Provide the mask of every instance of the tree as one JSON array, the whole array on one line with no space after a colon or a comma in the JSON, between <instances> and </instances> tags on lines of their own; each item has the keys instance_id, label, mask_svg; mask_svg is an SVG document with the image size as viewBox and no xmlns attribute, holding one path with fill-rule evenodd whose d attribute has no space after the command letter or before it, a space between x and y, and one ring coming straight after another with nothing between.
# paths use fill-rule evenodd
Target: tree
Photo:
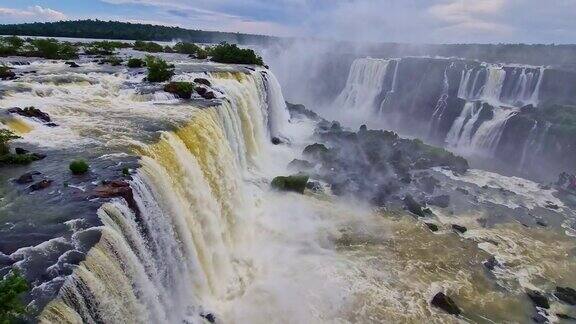
<instances>
[{"instance_id":1,"label":"tree","mask_svg":"<svg viewBox=\"0 0 576 324\"><path fill-rule=\"evenodd\" d=\"M0 281L0 324L8 324L13 323L27 314L26 308L21 299L21 295L29 290L29 285L25 278L17 271L14 271Z\"/></svg>"},{"instance_id":2,"label":"tree","mask_svg":"<svg viewBox=\"0 0 576 324\"><path fill-rule=\"evenodd\" d=\"M168 81L174 74L174 66L167 63L167 62L160 58L152 56L147 56L145 62L146 60L146 64L148 71L148 75L147 80L150 82L161 82Z\"/></svg>"},{"instance_id":3,"label":"tree","mask_svg":"<svg viewBox=\"0 0 576 324\"><path fill-rule=\"evenodd\" d=\"M211 60L217 62L223 63L238 64L243 64L264 65L262 58L256 54L253 50L249 49L243 49L239 48L236 44L229 44L224 42L214 47L209 50L209 54L212 56Z\"/></svg>"}]
</instances>

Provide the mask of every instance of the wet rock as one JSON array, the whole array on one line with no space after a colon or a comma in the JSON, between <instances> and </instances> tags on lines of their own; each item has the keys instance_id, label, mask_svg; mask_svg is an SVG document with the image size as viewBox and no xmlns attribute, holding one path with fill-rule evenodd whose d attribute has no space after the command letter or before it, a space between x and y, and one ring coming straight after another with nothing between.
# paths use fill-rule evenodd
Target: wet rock
<instances>
[{"instance_id":1,"label":"wet rock","mask_svg":"<svg viewBox=\"0 0 576 324\"><path fill-rule=\"evenodd\" d=\"M65 64L72 68L78 68L81 66L79 65L75 62L71 61L67 62L65 62Z\"/></svg>"},{"instance_id":2,"label":"wet rock","mask_svg":"<svg viewBox=\"0 0 576 324\"><path fill-rule=\"evenodd\" d=\"M440 229L439 228L436 224L430 223L425 223L425 224L432 232L436 232Z\"/></svg>"},{"instance_id":3,"label":"wet rock","mask_svg":"<svg viewBox=\"0 0 576 324\"><path fill-rule=\"evenodd\" d=\"M58 127L59 125L55 123L51 122L50 123L46 123L45 126L53 128L54 127Z\"/></svg>"},{"instance_id":4,"label":"wet rock","mask_svg":"<svg viewBox=\"0 0 576 324\"><path fill-rule=\"evenodd\" d=\"M15 183L20 184L26 184L31 183L35 180L32 178L36 175L40 175L41 173L36 171L32 171L21 175L20 177L15 180Z\"/></svg>"},{"instance_id":5,"label":"wet rock","mask_svg":"<svg viewBox=\"0 0 576 324\"><path fill-rule=\"evenodd\" d=\"M309 179L309 177L305 175L293 175L291 176L281 176L277 177L272 180L271 184L273 188L282 191L289 191L298 193L303 194Z\"/></svg>"},{"instance_id":6,"label":"wet rock","mask_svg":"<svg viewBox=\"0 0 576 324\"><path fill-rule=\"evenodd\" d=\"M441 196L437 196L430 199L429 204L435 206L443 208L447 208L449 206L450 200L450 196L446 195L439 195Z\"/></svg>"},{"instance_id":7,"label":"wet rock","mask_svg":"<svg viewBox=\"0 0 576 324\"><path fill-rule=\"evenodd\" d=\"M202 78L195 78L194 81L194 83L201 84L206 86L211 87L211 82L209 80Z\"/></svg>"},{"instance_id":8,"label":"wet rock","mask_svg":"<svg viewBox=\"0 0 576 324\"><path fill-rule=\"evenodd\" d=\"M15 107L17 108L12 108L8 109L8 113L13 113L26 117L32 118L36 118L45 122L50 122L51 120L50 116L46 113L34 107L27 107L23 109L21 108Z\"/></svg>"},{"instance_id":9,"label":"wet rock","mask_svg":"<svg viewBox=\"0 0 576 324\"><path fill-rule=\"evenodd\" d=\"M133 191L128 182L121 180L114 180L112 181L108 181L94 189L93 196L99 198L118 198L116 197L124 198L130 208L137 213L140 213L133 195Z\"/></svg>"},{"instance_id":10,"label":"wet rock","mask_svg":"<svg viewBox=\"0 0 576 324\"><path fill-rule=\"evenodd\" d=\"M537 219L536 224L542 227L546 227L549 225L543 220L538 220Z\"/></svg>"},{"instance_id":11,"label":"wet rock","mask_svg":"<svg viewBox=\"0 0 576 324\"><path fill-rule=\"evenodd\" d=\"M465 195L469 195L469 191L468 190L464 188L459 187L455 189L457 190L455 191L457 191Z\"/></svg>"},{"instance_id":12,"label":"wet rock","mask_svg":"<svg viewBox=\"0 0 576 324\"><path fill-rule=\"evenodd\" d=\"M0 66L0 80L14 80L16 77L15 71L14 73L11 68Z\"/></svg>"},{"instance_id":13,"label":"wet rock","mask_svg":"<svg viewBox=\"0 0 576 324\"><path fill-rule=\"evenodd\" d=\"M526 293L532 302L535 306L547 309L550 307L548 299L546 296L544 296L542 292L528 289L527 288Z\"/></svg>"},{"instance_id":14,"label":"wet rock","mask_svg":"<svg viewBox=\"0 0 576 324\"><path fill-rule=\"evenodd\" d=\"M546 205L545 207L549 209L556 210L558 210L560 207L552 202L550 201L546 201Z\"/></svg>"},{"instance_id":15,"label":"wet rock","mask_svg":"<svg viewBox=\"0 0 576 324\"><path fill-rule=\"evenodd\" d=\"M460 315L461 311L454 301L449 297L444 294L443 292L438 292L433 298L431 302L431 305L435 307L439 308L450 314L455 315Z\"/></svg>"},{"instance_id":16,"label":"wet rock","mask_svg":"<svg viewBox=\"0 0 576 324\"><path fill-rule=\"evenodd\" d=\"M208 100L215 99L216 97L216 96L213 91L209 91L207 88L203 87L196 87L195 90L201 97Z\"/></svg>"},{"instance_id":17,"label":"wet rock","mask_svg":"<svg viewBox=\"0 0 576 324\"><path fill-rule=\"evenodd\" d=\"M216 322L216 318L214 314L210 313L202 313L200 316L210 323L214 323Z\"/></svg>"},{"instance_id":18,"label":"wet rock","mask_svg":"<svg viewBox=\"0 0 576 324\"><path fill-rule=\"evenodd\" d=\"M420 217L424 217L427 215L426 214L422 205L415 200L412 196L408 194L408 195L405 196L403 200L405 208L410 212Z\"/></svg>"},{"instance_id":19,"label":"wet rock","mask_svg":"<svg viewBox=\"0 0 576 324\"><path fill-rule=\"evenodd\" d=\"M46 154L36 153L32 153L31 156L32 156L34 160L38 161L39 160L45 159L47 156Z\"/></svg>"},{"instance_id":20,"label":"wet rock","mask_svg":"<svg viewBox=\"0 0 576 324\"><path fill-rule=\"evenodd\" d=\"M303 155L310 158L314 160L321 160L329 153L329 149L323 144L315 143L316 144L308 145L303 151Z\"/></svg>"},{"instance_id":21,"label":"wet rock","mask_svg":"<svg viewBox=\"0 0 576 324\"><path fill-rule=\"evenodd\" d=\"M565 303L572 305L576 305L576 290L572 288L568 287L556 287L556 291L554 294L558 299Z\"/></svg>"},{"instance_id":22,"label":"wet rock","mask_svg":"<svg viewBox=\"0 0 576 324\"><path fill-rule=\"evenodd\" d=\"M306 184L306 188L316 193L322 192L323 190L322 184L318 181L310 181Z\"/></svg>"},{"instance_id":23,"label":"wet rock","mask_svg":"<svg viewBox=\"0 0 576 324\"><path fill-rule=\"evenodd\" d=\"M19 155L23 155L29 153L29 151L25 149L17 147L16 149L15 147L15 153Z\"/></svg>"},{"instance_id":24,"label":"wet rock","mask_svg":"<svg viewBox=\"0 0 576 324\"><path fill-rule=\"evenodd\" d=\"M533 316L532 315L532 320L536 323L541 323L539 324L548 323L548 319L543 315L539 313L538 313Z\"/></svg>"},{"instance_id":25,"label":"wet rock","mask_svg":"<svg viewBox=\"0 0 576 324\"><path fill-rule=\"evenodd\" d=\"M359 131L362 132L366 132L367 130L367 126L364 124L360 126Z\"/></svg>"},{"instance_id":26,"label":"wet rock","mask_svg":"<svg viewBox=\"0 0 576 324\"><path fill-rule=\"evenodd\" d=\"M282 140L281 142L280 138L277 137L273 137L271 140L272 144L274 145L278 145L282 144Z\"/></svg>"},{"instance_id":27,"label":"wet rock","mask_svg":"<svg viewBox=\"0 0 576 324\"><path fill-rule=\"evenodd\" d=\"M435 178L431 176L422 176L418 181L419 186L426 192L430 194L434 193L435 188L439 186L440 182L440 181Z\"/></svg>"},{"instance_id":28,"label":"wet rock","mask_svg":"<svg viewBox=\"0 0 576 324\"><path fill-rule=\"evenodd\" d=\"M31 191L37 191L45 189L49 187L50 187L53 182L53 180L45 179L41 181L34 184L29 187Z\"/></svg>"},{"instance_id":29,"label":"wet rock","mask_svg":"<svg viewBox=\"0 0 576 324\"><path fill-rule=\"evenodd\" d=\"M452 229L459 233L464 234L466 231L467 233L467 228L463 226L455 224L452 224Z\"/></svg>"},{"instance_id":30,"label":"wet rock","mask_svg":"<svg viewBox=\"0 0 576 324\"><path fill-rule=\"evenodd\" d=\"M501 265L494 256L491 256L488 260L484 261L483 264L488 270L492 271L497 267L501 267Z\"/></svg>"}]
</instances>

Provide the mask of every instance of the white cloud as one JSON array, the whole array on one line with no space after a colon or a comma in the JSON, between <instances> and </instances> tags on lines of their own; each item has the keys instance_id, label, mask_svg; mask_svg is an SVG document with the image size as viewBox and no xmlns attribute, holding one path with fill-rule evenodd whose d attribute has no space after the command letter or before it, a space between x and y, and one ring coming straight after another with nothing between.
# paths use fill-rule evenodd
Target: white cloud
<instances>
[{"instance_id":1,"label":"white cloud","mask_svg":"<svg viewBox=\"0 0 576 324\"><path fill-rule=\"evenodd\" d=\"M437 32L447 32L466 33L470 32L477 33L491 33L495 32L504 33L508 33L512 31L512 27L500 22L499 18L503 15L507 8L513 1L499 0L450 0L450 1L431 6L428 11L433 17L446 24L445 26L439 28Z\"/></svg>"},{"instance_id":2,"label":"white cloud","mask_svg":"<svg viewBox=\"0 0 576 324\"><path fill-rule=\"evenodd\" d=\"M0 18L3 22L8 23L15 22L28 22L51 21L65 20L68 17L63 13L49 8L45 8L37 5L22 9L4 8L0 7Z\"/></svg>"}]
</instances>

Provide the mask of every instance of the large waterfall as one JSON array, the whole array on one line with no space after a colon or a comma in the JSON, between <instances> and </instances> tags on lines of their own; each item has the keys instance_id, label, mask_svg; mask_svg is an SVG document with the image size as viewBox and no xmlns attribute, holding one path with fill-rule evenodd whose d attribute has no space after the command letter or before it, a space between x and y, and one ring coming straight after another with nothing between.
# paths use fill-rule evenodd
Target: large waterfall
<instances>
[{"instance_id":1,"label":"large waterfall","mask_svg":"<svg viewBox=\"0 0 576 324\"><path fill-rule=\"evenodd\" d=\"M39 319L45 323L154 323L201 322L201 315L218 309L217 301L227 300L243 293L251 279L250 260L237 255L239 242L246 239L247 230L242 228L253 203L248 197L243 178L245 173L254 167L270 135L283 134L288 118L279 87L272 75L265 72L254 72L250 74L221 72L211 74L211 82L226 95L220 105L198 110L187 124L173 131L164 131L157 142L152 144L135 143L134 152L141 156L139 169L130 184L137 204L137 210L131 210L123 199L118 199L104 205L97 211L101 222L102 238L89 252L85 260L65 282L58 297L47 306ZM196 74L184 75L179 78L194 78Z\"/></svg>"},{"instance_id":2,"label":"large waterfall","mask_svg":"<svg viewBox=\"0 0 576 324\"><path fill-rule=\"evenodd\" d=\"M453 59L404 58L391 60L379 59L356 59L351 67L346 85L333 104L334 108L351 116L362 116L364 120L374 124L374 120L381 120L386 126L417 135L425 135L425 132L416 132L405 129L414 127L413 120L423 120L427 125L429 135L443 133L439 128L444 127L444 140L448 146L463 153L478 153L489 156L495 154L508 120L517 114L519 108L525 105L537 105L544 72L544 68L512 66L464 61ZM449 123L449 127L442 126L450 116L447 111L455 112L449 106L455 103L454 98L464 99L466 103ZM405 120L399 126L397 120Z\"/></svg>"}]
</instances>

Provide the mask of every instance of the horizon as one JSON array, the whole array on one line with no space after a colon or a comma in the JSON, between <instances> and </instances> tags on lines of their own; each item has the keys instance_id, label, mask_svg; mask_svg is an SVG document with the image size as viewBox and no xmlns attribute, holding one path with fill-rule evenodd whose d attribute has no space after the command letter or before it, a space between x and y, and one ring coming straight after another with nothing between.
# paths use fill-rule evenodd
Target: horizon
<instances>
[{"instance_id":1,"label":"horizon","mask_svg":"<svg viewBox=\"0 0 576 324\"><path fill-rule=\"evenodd\" d=\"M79 4L69 0L24 0L16 4L12 1L0 0L0 20L6 24L84 20L88 19L148 24L199 30L228 32L270 36L303 38L308 37L330 40L379 43L424 44L575 44L574 33L576 23L571 17L576 11L576 0L558 0L552 5L534 0L517 1L491 0L478 1L464 0L405 1L389 0L385 1L367 0L341 1L283 0L272 2L253 0L241 6L229 0L212 1L198 0L170 1L146 0L88 0Z\"/></svg>"}]
</instances>

